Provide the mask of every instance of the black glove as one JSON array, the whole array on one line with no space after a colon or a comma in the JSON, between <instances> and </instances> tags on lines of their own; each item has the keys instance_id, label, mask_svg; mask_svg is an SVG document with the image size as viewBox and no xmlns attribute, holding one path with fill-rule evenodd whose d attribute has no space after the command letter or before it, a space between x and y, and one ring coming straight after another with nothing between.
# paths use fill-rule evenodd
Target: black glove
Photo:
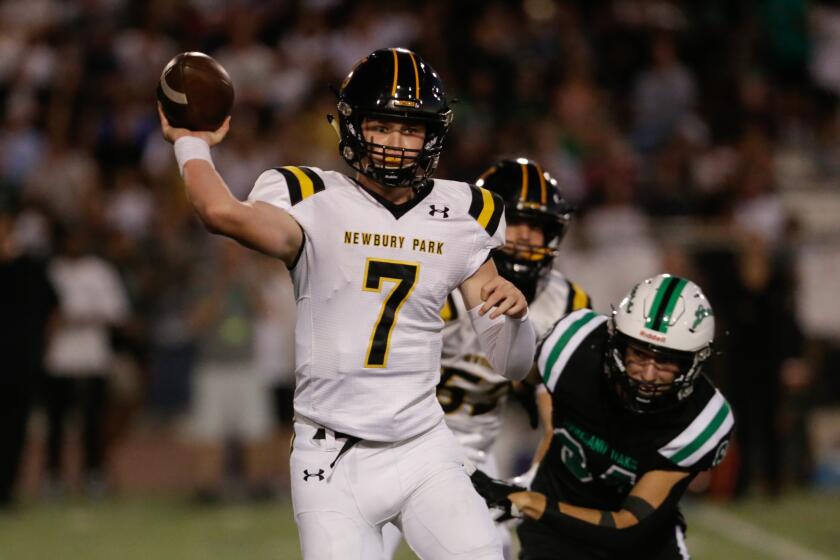
<instances>
[{"instance_id":1,"label":"black glove","mask_svg":"<svg viewBox=\"0 0 840 560\"><path fill-rule=\"evenodd\" d=\"M485 501L489 508L501 510L501 514L494 519L499 522L516 517L511 510L512 502L507 498L510 494L527 490L523 487L505 482L501 480L491 478L487 474L480 470L476 470L471 476L471 481L474 487L479 494Z\"/></svg>"},{"instance_id":2,"label":"black glove","mask_svg":"<svg viewBox=\"0 0 840 560\"><path fill-rule=\"evenodd\" d=\"M525 382L516 382L512 384L512 395L516 401L518 401L525 410L528 415L530 427L535 430L539 424L539 412L537 404L536 390L536 386Z\"/></svg>"}]
</instances>

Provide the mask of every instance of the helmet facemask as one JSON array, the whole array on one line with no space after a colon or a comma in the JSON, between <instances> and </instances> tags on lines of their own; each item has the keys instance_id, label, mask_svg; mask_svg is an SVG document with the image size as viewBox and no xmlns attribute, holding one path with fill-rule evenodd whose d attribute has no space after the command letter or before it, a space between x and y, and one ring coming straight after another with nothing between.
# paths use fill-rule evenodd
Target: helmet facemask
<instances>
[{"instance_id":1,"label":"helmet facemask","mask_svg":"<svg viewBox=\"0 0 840 560\"><path fill-rule=\"evenodd\" d=\"M678 351L664 348L632 338L619 331L613 331L607 346L607 376L625 407L635 413L654 413L666 411L677 406L692 393L696 379L700 374L704 363L710 354L710 349L706 348L699 352ZM626 361L628 348L632 348L651 359L661 364L675 364L679 369L671 383L657 383L653 381L644 381L633 378L628 371Z\"/></svg>"},{"instance_id":2,"label":"helmet facemask","mask_svg":"<svg viewBox=\"0 0 840 560\"><path fill-rule=\"evenodd\" d=\"M397 118L392 115L363 115L357 119L340 118L341 126L346 128L348 133L343 143L342 154L354 169L386 187L418 187L427 181L433 174L437 166L442 147L443 134L439 124L428 122L422 119ZM426 130L423 145L420 149L415 149L379 144L364 138L363 125L365 118L425 126Z\"/></svg>"},{"instance_id":3,"label":"helmet facemask","mask_svg":"<svg viewBox=\"0 0 840 560\"><path fill-rule=\"evenodd\" d=\"M530 303L535 296L538 284L548 273L559 250L559 246L565 234L570 218L569 213L558 217L538 209L520 207L511 209L506 212L506 220L508 225L523 223L542 229L544 242L539 246L519 241L509 241L499 250L494 252L493 257L500 274L518 287Z\"/></svg>"}]
</instances>

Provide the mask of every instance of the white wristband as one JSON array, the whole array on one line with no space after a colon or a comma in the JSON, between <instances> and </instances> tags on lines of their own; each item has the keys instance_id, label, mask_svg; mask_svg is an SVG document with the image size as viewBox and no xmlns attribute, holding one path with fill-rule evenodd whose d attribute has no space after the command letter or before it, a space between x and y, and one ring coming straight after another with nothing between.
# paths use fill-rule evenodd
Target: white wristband
<instances>
[{"instance_id":1,"label":"white wristband","mask_svg":"<svg viewBox=\"0 0 840 560\"><path fill-rule=\"evenodd\" d=\"M210 147L207 142L200 138L193 136L182 136L175 141L174 146L175 157L178 164L180 173L183 177L184 167L185 163L190 160L197 159L205 160L215 169L211 156Z\"/></svg>"}]
</instances>

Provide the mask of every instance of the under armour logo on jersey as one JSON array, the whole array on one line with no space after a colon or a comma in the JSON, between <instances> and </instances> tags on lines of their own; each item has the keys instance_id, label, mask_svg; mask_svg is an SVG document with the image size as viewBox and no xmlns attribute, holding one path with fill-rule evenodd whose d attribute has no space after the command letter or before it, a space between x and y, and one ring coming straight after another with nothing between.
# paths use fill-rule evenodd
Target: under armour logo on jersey
<instances>
[{"instance_id":1,"label":"under armour logo on jersey","mask_svg":"<svg viewBox=\"0 0 840 560\"><path fill-rule=\"evenodd\" d=\"M443 214L442 218L448 218L449 214L449 208L446 206L444 206L440 209L436 208L436 205L432 204L431 203L429 215L433 216L438 213Z\"/></svg>"},{"instance_id":2,"label":"under armour logo on jersey","mask_svg":"<svg viewBox=\"0 0 840 560\"><path fill-rule=\"evenodd\" d=\"M305 468L303 480L307 482L310 477L317 477L320 482L325 478L323 469L319 469L318 472L313 473L309 473L307 468L306 470Z\"/></svg>"}]
</instances>

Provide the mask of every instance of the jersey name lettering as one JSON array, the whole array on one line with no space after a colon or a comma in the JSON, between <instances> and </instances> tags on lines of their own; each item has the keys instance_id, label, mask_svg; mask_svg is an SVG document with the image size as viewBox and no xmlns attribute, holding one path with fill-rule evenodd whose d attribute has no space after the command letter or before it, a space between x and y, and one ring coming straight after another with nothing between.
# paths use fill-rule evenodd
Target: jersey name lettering
<instances>
[{"instance_id":1,"label":"jersey name lettering","mask_svg":"<svg viewBox=\"0 0 840 560\"><path fill-rule=\"evenodd\" d=\"M379 247L404 249L406 238L405 236L353 231L344 231L344 244L361 245ZM443 255L443 250L444 242L434 240L415 238L411 238L410 248L414 251L439 255Z\"/></svg>"},{"instance_id":2,"label":"jersey name lettering","mask_svg":"<svg viewBox=\"0 0 840 560\"><path fill-rule=\"evenodd\" d=\"M565 421L564 426L578 441L591 450L602 455L608 455L611 461L623 467L632 471L636 471L638 467L638 461L632 457L619 452L614 449L603 439L593 434L588 433L579 427L569 421Z\"/></svg>"}]
</instances>

